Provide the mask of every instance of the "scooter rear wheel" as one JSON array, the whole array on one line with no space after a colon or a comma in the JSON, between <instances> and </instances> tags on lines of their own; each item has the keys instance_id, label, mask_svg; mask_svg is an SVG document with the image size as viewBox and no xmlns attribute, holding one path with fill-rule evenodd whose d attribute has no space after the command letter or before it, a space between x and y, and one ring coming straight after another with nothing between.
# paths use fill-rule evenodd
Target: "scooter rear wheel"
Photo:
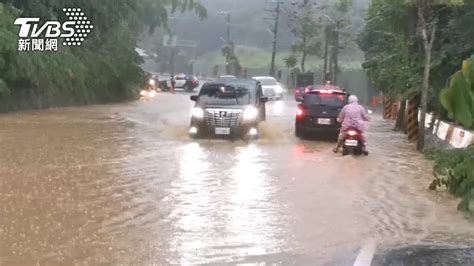
<instances>
[{"instance_id":1,"label":"scooter rear wheel","mask_svg":"<svg viewBox=\"0 0 474 266\"><path fill-rule=\"evenodd\" d=\"M351 154L351 148L344 146L342 150L342 154L343 156L347 156L347 155Z\"/></svg>"}]
</instances>

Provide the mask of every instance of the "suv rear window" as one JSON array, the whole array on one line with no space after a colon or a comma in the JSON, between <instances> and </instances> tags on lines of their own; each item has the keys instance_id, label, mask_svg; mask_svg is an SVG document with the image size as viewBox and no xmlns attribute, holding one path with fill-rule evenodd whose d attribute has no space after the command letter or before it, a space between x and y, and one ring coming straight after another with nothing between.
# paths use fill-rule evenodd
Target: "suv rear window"
<instances>
[{"instance_id":1,"label":"suv rear window","mask_svg":"<svg viewBox=\"0 0 474 266\"><path fill-rule=\"evenodd\" d=\"M303 104L308 105L320 105L331 106L340 107L344 106L347 102L347 95L343 94L325 94L313 93L309 93L304 96Z\"/></svg>"}]
</instances>

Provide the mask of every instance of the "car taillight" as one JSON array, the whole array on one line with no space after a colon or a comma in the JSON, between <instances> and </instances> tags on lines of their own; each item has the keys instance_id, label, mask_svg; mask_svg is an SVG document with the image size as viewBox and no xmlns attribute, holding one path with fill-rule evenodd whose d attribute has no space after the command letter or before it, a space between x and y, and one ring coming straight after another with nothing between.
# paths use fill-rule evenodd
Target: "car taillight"
<instances>
[{"instance_id":1,"label":"car taillight","mask_svg":"<svg viewBox=\"0 0 474 266\"><path fill-rule=\"evenodd\" d=\"M297 112L297 116L303 116L304 114L303 110L302 109L298 109Z\"/></svg>"},{"instance_id":2,"label":"car taillight","mask_svg":"<svg viewBox=\"0 0 474 266\"><path fill-rule=\"evenodd\" d=\"M304 110L302 106L298 106L297 113L296 112L297 118L298 119L302 119L305 115L305 114Z\"/></svg>"},{"instance_id":3,"label":"car taillight","mask_svg":"<svg viewBox=\"0 0 474 266\"><path fill-rule=\"evenodd\" d=\"M309 88L305 88L304 92L306 93L310 92L310 89Z\"/></svg>"}]
</instances>

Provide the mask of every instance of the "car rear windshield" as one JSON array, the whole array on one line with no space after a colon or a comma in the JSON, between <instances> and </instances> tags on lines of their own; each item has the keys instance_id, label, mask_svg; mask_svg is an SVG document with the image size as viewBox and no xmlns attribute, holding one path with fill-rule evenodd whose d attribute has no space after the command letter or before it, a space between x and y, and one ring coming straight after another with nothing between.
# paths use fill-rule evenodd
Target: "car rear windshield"
<instances>
[{"instance_id":1,"label":"car rear windshield","mask_svg":"<svg viewBox=\"0 0 474 266\"><path fill-rule=\"evenodd\" d=\"M228 76L220 76L220 79L238 79L234 76L230 76L232 75Z\"/></svg>"},{"instance_id":2,"label":"car rear windshield","mask_svg":"<svg viewBox=\"0 0 474 266\"><path fill-rule=\"evenodd\" d=\"M206 85L200 90L199 95L201 99L207 102L215 102L216 104L223 103L229 104L230 101L234 104L241 105L247 104L250 102L251 92L253 88L251 84L239 83L234 84L220 85Z\"/></svg>"},{"instance_id":3,"label":"car rear windshield","mask_svg":"<svg viewBox=\"0 0 474 266\"><path fill-rule=\"evenodd\" d=\"M277 85L277 81L274 79L258 79L259 82L260 80L261 85L264 86L273 86Z\"/></svg>"},{"instance_id":4,"label":"car rear windshield","mask_svg":"<svg viewBox=\"0 0 474 266\"><path fill-rule=\"evenodd\" d=\"M346 104L347 96L343 94L321 94L311 93L306 95L305 94L303 103L307 105L321 105L330 106L341 107L345 105Z\"/></svg>"}]
</instances>

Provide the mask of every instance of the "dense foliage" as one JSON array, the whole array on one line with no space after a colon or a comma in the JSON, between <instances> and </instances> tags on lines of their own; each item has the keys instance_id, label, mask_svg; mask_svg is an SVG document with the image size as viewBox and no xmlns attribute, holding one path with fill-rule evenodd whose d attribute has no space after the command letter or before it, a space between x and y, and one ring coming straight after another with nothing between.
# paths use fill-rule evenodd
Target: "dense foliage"
<instances>
[{"instance_id":1,"label":"dense foliage","mask_svg":"<svg viewBox=\"0 0 474 266\"><path fill-rule=\"evenodd\" d=\"M371 79L377 87L388 95L399 96L406 98L412 97L420 92L423 74L424 54L423 45L418 28L418 19L416 7L407 3L407 0L373 0L367 14L365 30L359 36L359 45L366 55L366 61L363 66L368 72ZM461 5L448 4L449 0L444 4L436 5L432 7L434 19L436 23L436 33L432 53L430 84L430 110L442 111L438 95L445 86L449 77L461 67L462 60L474 54L474 30L472 26L474 22L474 5L468 3Z\"/></svg>"},{"instance_id":2,"label":"dense foliage","mask_svg":"<svg viewBox=\"0 0 474 266\"><path fill-rule=\"evenodd\" d=\"M286 14L289 28L294 37L294 42L291 48L292 54L285 58L285 64L291 68L295 67L291 63L298 59L300 67L297 71L305 72L308 56L315 56L323 58L324 54L324 42L328 42L333 51L331 54L331 61L335 60L334 53L340 53L341 48L350 48L353 39L351 35L354 31L357 24L352 27L350 23L354 21L353 17L358 10L352 8L354 0L342 0L330 1L326 0L322 1L304 0L300 2L296 1L291 2L292 6L286 9ZM338 39L338 46L336 49L336 37Z\"/></svg>"},{"instance_id":3,"label":"dense foliage","mask_svg":"<svg viewBox=\"0 0 474 266\"><path fill-rule=\"evenodd\" d=\"M366 55L366 61L363 65L375 85L387 95L396 98L410 98L428 93L428 98L421 97L421 109L426 112L426 107L441 114L445 118L449 116L468 127L472 127L473 121L474 88L471 77L471 61L466 61L460 72L462 61L474 54L474 6L472 1L452 0L439 1L429 0L373 0L367 14L365 28L358 38L359 45ZM463 149L439 151L434 153L436 180L431 184L432 189L445 185L449 191L463 198L459 208L474 213L474 147ZM422 140L425 136L421 134L417 146L423 150ZM423 130L424 124L422 120L419 125Z\"/></svg>"},{"instance_id":4,"label":"dense foliage","mask_svg":"<svg viewBox=\"0 0 474 266\"><path fill-rule=\"evenodd\" d=\"M474 57L464 61L462 69L454 74L450 81L449 86L441 91L440 98L442 105L448 112L449 117L458 121L464 126L468 128L474 128Z\"/></svg>"},{"instance_id":5,"label":"dense foliage","mask_svg":"<svg viewBox=\"0 0 474 266\"><path fill-rule=\"evenodd\" d=\"M137 1L115 0L68 0L64 1L52 0L1 0L0 5L0 111L6 111L27 108L36 108L128 100L135 96L137 87L143 82L143 74L139 66L141 60L135 50L138 34L146 30L152 30L156 27L166 27L169 13L177 11L194 10L202 17L206 17L206 10L200 5L192 0L141 0ZM17 52L18 28L12 24L16 17L39 17L43 19L64 20L63 7L80 7L92 21L95 29L82 46L73 48L59 47L59 51L55 53L29 52Z\"/></svg>"},{"instance_id":6,"label":"dense foliage","mask_svg":"<svg viewBox=\"0 0 474 266\"><path fill-rule=\"evenodd\" d=\"M435 152L432 156L435 161L434 171L436 175L436 178L430 186L431 189L435 189L442 186L446 186L449 191L455 195L464 198L458 206L458 209L474 214L474 145L466 149L459 149L439 151Z\"/></svg>"},{"instance_id":7,"label":"dense foliage","mask_svg":"<svg viewBox=\"0 0 474 266\"><path fill-rule=\"evenodd\" d=\"M368 74L377 87L385 93L394 95L406 93L409 89L418 87L420 82L421 65L419 56L420 50L412 40L413 32L409 32L413 25L411 14L408 12L403 0L386 1L384 0L374 0L368 11L366 27L359 37L359 45L366 54L366 61L362 66L367 70ZM410 57L411 53L419 55L416 57ZM403 25L402 21L411 25Z\"/></svg>"}]
</instances>

